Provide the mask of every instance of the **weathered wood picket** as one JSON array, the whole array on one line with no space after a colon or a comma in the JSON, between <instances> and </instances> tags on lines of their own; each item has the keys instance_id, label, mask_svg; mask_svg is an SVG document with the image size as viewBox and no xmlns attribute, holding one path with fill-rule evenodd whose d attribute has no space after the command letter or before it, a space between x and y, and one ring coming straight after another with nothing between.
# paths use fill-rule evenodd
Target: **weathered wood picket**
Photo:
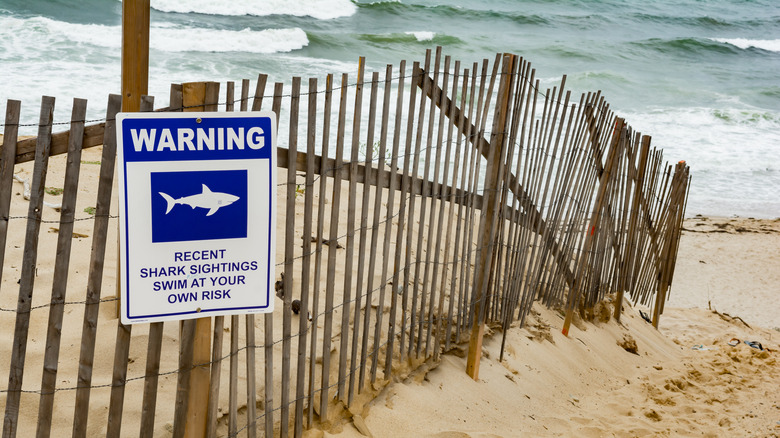
<instances>
[{"instance_id":1,"label":"weathered wood picket","mask_svg":"<svg viewBox=\"0 0 780 438\"><path fill-rule=\"evenodd\" d=\"M618 319L624 298L652 307L653 322L657 327L672 280L690 177L684 162L668 167L650 141L614 114L599 92L583 94L575 105L564 83L544 91L529 62L512 54L497 55L491 68L489 60L464 68L436 49L407 71L406 63L369 73L361 57L355 77L309 79L305 92L301 78L276 84L266 96L267 76L259 75L252 93L250 80L242 81L238 100L234 83L228 82L222 103L219 82L172 85L169 107L157 111L273 110L278 114L280 185L278 196L277 306L273 314L197 320L133 327L121 325L115 315L116 216L112 190L116 149L115 119L122 97L110 95L104 122L85 126L86 101L75 99L69 131L53 134L54 98L44 98L36 138L18 139L20 101L7 101L0 166L1 321L15 320L15 333L0 340L0 371L9 375L1 405L4 409L3 436L61 436L71 429L73 436L257 436L301 436L305 428L331 423L344 408L365 403L388 381L469 340L468 372L476 379L485 323L507 329L516 320L522 324L535 301L566 311L565 334L575 314L612 299ZM50 158L67 153L60 214L43 204ZM82 151L102 144L95 200L77 199L92 168L82 160ZM34 161L27 216L13 212L23 203L13 190L13 173ZM88 274L75 268L87 251L75 249L74 224L93 220ZM51 237L40 226L58 221L55 252L39 250ZM23 252L6 243L26 224ZM93 217L78 210L85 201L95 206ZM152 111L154 100L145 97L141 110Z\"/></svg>"}]
</instances>

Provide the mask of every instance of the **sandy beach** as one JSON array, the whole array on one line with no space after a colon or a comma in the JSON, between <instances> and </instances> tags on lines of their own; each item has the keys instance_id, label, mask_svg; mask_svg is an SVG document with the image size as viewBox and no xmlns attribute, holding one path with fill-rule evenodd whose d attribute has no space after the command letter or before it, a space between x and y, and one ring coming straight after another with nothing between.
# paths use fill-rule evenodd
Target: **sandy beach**
<instances>
[{"instance_id":1,"label":"sandy beach","mask_svg":"<svg viewBox=\"0 0 780 438\"><path fill-rule=\"evenodd\" d=\"M558 312L538 306L526 327L509 329L505 359L499 362L500 332L492 332L485 343L479 382L466 376L464 354L446 354L440 363L422 369L405 380L394 382L359 413L365 420L365 430L377 437L425 436L443 438L538 436L628 437L647 436L731 436L776 437L780 434L780 305L777 298L780 269L780 220L696 217L686 220L671 295L657 331L640 317L639 308L626 303L622 320L579 322L567 338L559 332L563 319ZM361 437L353 422L344 422L342 430L312 431L309 436ZM761 342L764 351L746 345L745 341ZM628 352L624 346L636 346L636 352Z\"/></svg>"},{"instance_id":2,"label":"sandy beach","mask_svg":"<svg viewBox=\"0 0 780 438\"><path fill-rule=\"evenodd\" d=\"M508 332L504 361L499 360L501 333L497 327L487 328L479 381L472 380L465 374L465 344L442 356L439 362L428 361L405 377L377 387L376 398L362 398L324 426L306 431L306 437L437 437L442 438L540 436L632 437L637 436L736 436L777 437L780 433L780 306L777 296L780 272L780 220L693 217L685 221L672 290L658 331L640 317L639 310L650 310L625 302L620 324L613 319L577 320L568 338L561 335L562 313L537 305L524 327L512 326ZM102 303L89 432L90 436L105 434L114 337L116 332L115 301ZM83 306L67 306L57 387L75 388ZM86 284L93 221L76 222L68 297L79 301ZM10 221L1 307L14 309L20 268L17 261L24 245L24 220ZM44 223L33 306L44 306L49 297L58 224ZM24 388L40 387L47 310L34 310ZM85 217L94 200L100 148L84 150L77 217ZM134 380L125 393L125 436L133 436L139 420L143 380ZM144 375L147 328L139 326L133 333L128 376ZM53 430L69 433L72 421L73 391L57 392ZM172 419L176 380L175 374L161 377L157 416ZM115 297L116 228L110 227L103 298ZM34 433L39 394L23 394L20 436ZM176 370L177 341L176 324L166 324L162 370ZM0 313L3 338L1 354L7 357L13 335L14 313ZM65 159L61 156L51 158L48 186L61 187ZM11 216L23 218L26 214L22 183L15 182ZM30 176L33 163L17 166L17 174L23 179ZM156 427L159 436L171 435L171 422ZM46 207L43 220L58 221L58 213ZM745 341L760 342L763 350L750 347ZM226 434L224 416L217 434ZM57 202L58 195L47 195L46 201ZM238 376L243 386L245 373Z\"/></svg>"}]
</instances>

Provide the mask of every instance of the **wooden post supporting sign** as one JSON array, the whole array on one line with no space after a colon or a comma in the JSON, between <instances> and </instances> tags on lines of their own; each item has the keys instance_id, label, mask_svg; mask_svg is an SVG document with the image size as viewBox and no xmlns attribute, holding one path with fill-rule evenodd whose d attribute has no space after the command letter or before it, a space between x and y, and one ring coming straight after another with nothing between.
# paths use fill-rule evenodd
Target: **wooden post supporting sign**
<instances>
[{"instance_id":1,"label":"wooden post supporting sign","mask_svg":"<svg viewBox=\"0 0 780 438\"><path fill-rule=\"evenodd\" d=\"M515 55L503 55L503 72L500 83L496 106L496 113L492 131L488 163L486 173L485 189L487 198L487 208L483 209L483 214L480 221L479 240L478 248L481 248L476 274L474 315L467 359L467 373L473 380L478 380L480 359L482 352L482 343L484 334L485 300L490 272L490 266L493 259L493 252L498 250L494 240L498 209L499 189L503 155L503 147L506 136L506 123L511 101L511 85L513 78L512 72Z\"/></svg>"},{"instance_id":2,"label":"wooden post supporting sign","mask_svg":"<svg viewBox=\"0 0 780 438\"><path fill-rule=\"evenodd\" d=\"M150 16L150 0L122 0L122 112L138 112L140 108L141 95L148 95L149 38Z\"/></svg>"},{"instance_id":3,"label":"wooden post supporting sign","mask_svg":"<svg viewBox=\"0 0 780 438\"><path fill-rule=\"evenodd\" d=\"M122 112L136 112L140 111L142 96L148 95L149 40L150 30L150 0L122 0L122 34L121 67ZM121 297L120 285L121 277L118 261L116 272L116 296ZM116 306L116 318L120 317L120 303L117 299ZM117 261L120 260L119 236L117 238Z\"/></svg>"}]
</instances>

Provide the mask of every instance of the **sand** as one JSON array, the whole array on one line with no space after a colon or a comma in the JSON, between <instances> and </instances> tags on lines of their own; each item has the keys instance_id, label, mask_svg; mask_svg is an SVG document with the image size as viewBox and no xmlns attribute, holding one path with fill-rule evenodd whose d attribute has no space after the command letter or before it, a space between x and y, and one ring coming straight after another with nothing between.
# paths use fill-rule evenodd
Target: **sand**
<instances>
[{"instance_id":1,"label":"sand","mask_svg":"<svg viewBox=\"0 0 780 438\"><path fill-rule=\"evenodd\" d=\"M670 300L661 319L660 330L656 330L639 316L638 309L627 302L621 322L580 322L566 338L559 331L564 318L555 311L536 306L534 316L526 327L509 329L505 359L499 362L500 331L486 337L479 381L472 381L465 373L465 358L457 354L444 355L440 363L387 387L363 412L364 430L377 437L425 436L442 438L538 436L634 437L639 436L739 436L778 437L780 432L780 306L777 296L780 271L780 220L696 217L686 221ZM321 436L362 437L353 424L345 421L342 432L324 431ZM757 341L772 352L751 348L743 341ZM636 354L623 349L634 341Z\"/></svg>"},{"instance_id":2,"label":"sand","mask_svg":"<svg viewBox=\"0 0 780 438\"><path fill-rule=\"evenodd\" d=\"M364 406L356 406L324 429L311 429L305 436L386 437L642 436L776 436L780 435L780 302L777 298L780 279L780 220L698 217L686 220L672 290L658 331L644 321L631 303L625 303L622 321L577 321L568 338L559 333L563 319L560 313L537 305L526 327L510 327L504 361L499 360L501 331L487 329L479 381L473 381L465 373L465 346L444 355L438 363L427 363L407 377L393 381ZM88 436L105 435L115 332L115 302L102 304L94 376L91 405ZM83 306L70 304L65 311L58 388L75 388ZM10 221L0 307L15 310L24 241L24 220ZM33 306L45 305L50 296L58 213L46 207L42 234ZM68 289L69 299L82 300L86 285L93 221L76 222ZM48 310L44 307L33 311L24 384L24 389L39 389ZM94 205L100 148L84 151L77 217L87 217L86 208ZM53 431L70 434L73 413L73 390L56 394ZM136 435L143 380L131 381L125 394L127 437ZM147 327L133 329L128 376L144 375ZM111 226L102 297L115 296L116 228ZM172 419L176 375L162 375L157 415ZM175 370L178 350L176 324L166 324L161 371ZM34 434L38 394L23 394L20 437ZM9 357L14 324L13 312L1 312L0 355ZM65 157L52 157L47 186L62 187ZM21 183L14 183L12 217L26 216ZM21 178L31 174L32 162L16 167ZM774 352L753 349L741 341L757 341ZM171 423L157 426L156 436L170 435ZM283 258L283 239L279 239L278 262ZM275 318L275 333L280 333L281 318ZM7 364L1 364L2 378L7 377ZM239 385L243 389L245 374L241 368ZM58 202L57 196L47 195L47 201Z\"/></svg>"}]
</instances>

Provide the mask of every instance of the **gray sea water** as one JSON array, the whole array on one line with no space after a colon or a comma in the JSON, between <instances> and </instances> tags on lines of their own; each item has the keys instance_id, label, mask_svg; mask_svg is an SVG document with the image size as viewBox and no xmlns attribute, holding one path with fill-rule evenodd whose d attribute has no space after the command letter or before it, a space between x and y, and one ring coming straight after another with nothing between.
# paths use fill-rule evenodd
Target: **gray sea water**
<instances>
[{"instance_id":1,"label":"gray sea water","mask_svg":"<svg viewBox=\"0 0 780 438\"><path fill-rule=\"evenodd\" d=\"M687 216L698 214L774 218L780 215L780 5L774 0L491 0L476 2L437 0L368 1L333 0L152 0L150 94L157 96L156 106L166 106L169 83L203 80L236 81L266 73L271 81L289 81L292 76L322 77L327 73L355 73L358 55L367 57L367 68L383 71L386 64L422 60L426 49L442 45L446 54L467 63L493 57L498 52L514 52L532 62L545 87L556 85L563 74L575 96L583 92L601 90L615 112L644 134L653 135L653 146L664 149L664 158L672 163L684 159L691 167L693 178ZM116 0L0 0L0 110L5 111L5 99L22 99L22 123L36 124L41 95L57 96L57 119L66 122L72 97L90 99L89 118L103 118L107 94L120 91L121 3Z\"/></svg>"}]
</instances>

